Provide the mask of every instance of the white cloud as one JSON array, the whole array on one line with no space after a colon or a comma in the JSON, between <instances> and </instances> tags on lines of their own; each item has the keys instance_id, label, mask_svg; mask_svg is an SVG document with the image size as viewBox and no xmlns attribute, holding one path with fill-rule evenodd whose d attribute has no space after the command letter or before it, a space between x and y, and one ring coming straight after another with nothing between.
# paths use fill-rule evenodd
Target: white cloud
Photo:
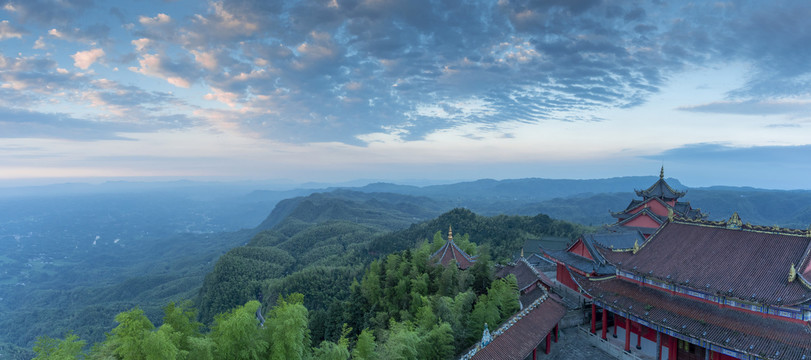
<instances>
[{"instance_id":1,"label":"white cloud","mask_svg":"<svg viewBox=\"0 0 811 360\"><path fill-rule=\"evenodd\" d=\"M165 80L171 84L176 86L178 87L187 88L191 87L189 81L184 79L180 77L169 77Z\"/></svg>"},{"instance_id":2,"label":"white cloud","mask_svg":"<svg viewBox=\"0 0 811 360\"><path fill-rule=\"evenodd\" d=\"M132 40L131 43L135 46L136 50L140 52L141 51L148 46L151 42L151 40L147 38L139 38L141 39Z\"/></svg>"},{"instance_id":3,"label":"white cloud","mask_svg":"<svg viewBox=\"0 0 811 360\"><path fill-rule=\"evenodd\" d=\"M192 50L192 54L194 55L195 59L200 65L209 70L216 70L218 63L216 55L214 52L208 52Z\"/></svg>"},{"instance_id":4,"label":"white cloud","mask_svg":"<svg viewBox=\"0 0 811 360\"><path fill-rule=\"evenodd\" d=\"M146 75L165 79L169 83L176 86L184 88L189 88L191 84L189 80L181 76L173 71L169 70L170 63L167 59L163 59L160 55L154 54L144 54L139 61L140 68L138 67L130 67L129 70Z\"/></svg>"},{"instance_id":5,"label":"white cloud","mask_svg":"<svg viewBox=\"0 0 811 360\"><path fill-rule=\"evenodd\" d=\"M74 66L86 70L87 69L100 58L105 55L104 49L97 48L86 51L82 51L78 52L71 56L74 60Z\"/></svg>"},{"instance_id":6,"label":"white cloud","mask_svg":"<svg viewBox=\"0 0 811 360\"><path fill-rule=\"evenodd\" d=\"M230 107L235 107L239 97L239 94L234 93L225 91L212 87L213 92L205 95L204 98L207 100L213 100L221 102L226 104Z\"/></svg>"},{"instance_id":7,"label":"white cloud","mask_svg":"<svg viewBox=\"0 0 811 360\"><path fill-rule=\"evenodd\" d=\"M10 24L8 20L0 21L0 40L3 40L13 38L21 38L24 32L21 30L14 27Z\"/></svg>"},{"instance_id":8,"label":"white cloud","mask_svg":"<svg viewBox=\"0 0 811 360\"><path fill-rule=\"evenodd\" d=\"M171 22L171 18L168 14L160 13L152 18L144 16L139 16L139 22L144 25L158 25L167 24Z\"/></svg>"},{"instance_id":9,"label":"white cloud","mask_svg":"<svg viewBox=\"0 0 811 360\"><path fill-rule=\"evenodd\" d=\"M40 36L35 42L33 48L34 49L43 49L47 46L46 45L42 36Z\"/></svg>"},{"instance_id":10,"label":"white cloud","mask_svg":"<svg viewBox=\"0 0 811 360\"><path fill-rule=\"evenodd\" d=\"M51 28L48 32L49 35L58 38L63 38L66 36L62 32L54 28L52 30Z\"/></svg>"}]
</instances>

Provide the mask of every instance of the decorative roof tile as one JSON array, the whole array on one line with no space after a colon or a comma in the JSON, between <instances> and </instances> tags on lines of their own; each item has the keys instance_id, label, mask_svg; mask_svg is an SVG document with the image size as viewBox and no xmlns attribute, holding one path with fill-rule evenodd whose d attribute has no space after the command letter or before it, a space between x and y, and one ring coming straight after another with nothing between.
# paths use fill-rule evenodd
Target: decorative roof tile
<instances>
[{"instance_id":1,"label":"decorative roof tile","mask_svg":"<svg viewBox=\"0 0 811 360\"><path fill-rule=\"evenodd\" d=\"M727 222L691 221L680 219L666 224L653 235L635 255L622 262L618 267L622 270L635 272L670 283L686 285L707 293L721 293L725 296L768 305L793 305L811 300L811 290L799 282L787 282L790 265L804 263L811 240L803 231L787 230L760 231L750 225L742 225L740 229L727 228ZM710 284L708 289L705 284Z\"/></svg>"},{"instance_id":2,"label":"decorative roof tile","mask_svg":"<svg viewBox=\"0 0 811 360\"><path fill-rule=\"evenodd\" d=\"M663 168L662 169L659 180L647 189L645 190L635 190L636 194L646 199L653 197L659 198L667 200L675 200L685 195L687 192L680 192L676 191L670 187L664 179Z\"/></svg>"},{"instance_id":3,"label":"decorative roof tile","mask_svg":"<svg viewBox=\"0 0 811 360\"><path fill-rule=\"evenodd\" d=\"M445 266L449 265L451 261L455 261L458 267L463 270L471 266L476 260L477 256L470 256L455 244L453 240L452 229L449 228L448 237L444 245L433 254L430 257L432 260Z\"/></svg>"},{"instance_id":4,"label":"decorative roof tile","mask_svg":"<svg viewBox=\"0 0 811 360\"><path fill-rule=\"evenodd\" d=\"M584 291L611 311L624 313L628 312L641 319L684 335L704 340L726 348L755 355L781 353L780 359L799 359L804 355L811 358L811 331L806 324L770 318L755 314L722 307L704 302L670 294L666 292L632 283L619 278L601 281L591 281L579 275L573 275Z\"/></svg>"},{"instance_id":5,"label":"decorative roof tile","mask_svg":"<svg viewBox=\"0 0 811 360\"><path fill-rule=\"evenodd\" d=\"M521 360L525 358L544 340L546 336L563 317L567 310L558 296L546 293L507 321L497 330L493 332L494 337L490 343L482 348L479 343L469 352L460 358L464 360L470 359L483 360L493 359L514 360Z\"/></svg>"},{"instance_id":6,"label":"decorative roof tile","mask_svg":"<svg viewBox=\"0 0 811 360\"><path fill-rule=\"evenodd\" d=\"M523 291L539 281L547 285L548 286L552 284L551 279L547 276L533 267L526 259L521 258L513 264L506 265L498 270L495 276L498 278L502 278L510 274L515 275L519 291L523 292Z\"/></svg>"}]
</instances>

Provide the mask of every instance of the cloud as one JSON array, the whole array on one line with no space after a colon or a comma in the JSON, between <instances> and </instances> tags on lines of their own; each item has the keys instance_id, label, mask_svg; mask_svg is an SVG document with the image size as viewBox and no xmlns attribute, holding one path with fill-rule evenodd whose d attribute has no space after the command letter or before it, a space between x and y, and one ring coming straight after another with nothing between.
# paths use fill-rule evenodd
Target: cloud
<instances>
[{"instance_id":1,"label":"cloud","mask_svg":"<svg viewBox=\"0 0 811 360\"><path fill-rule=\"evenodd\" d=\"M6 10L13 13L23 22L34 22L45 25L66 24L79 17L82 13L93 5L93 0L62 0L58 1L42 0L28 0L22 1L0 0L0 5Z\"/></svg>"},{"instance_id":2,"label":"cloud","mask_svg":"<svg viewBox=\"0 0 811 360\"><path fill-rule=\"evenodd\" d=\"M744 101L721 101L698 105L686 106L679 107L678 110L694 112L736 114L741 115L763 115L786 114L811 114L811 101L803 100L748 100Z\"/></svg>"},{"instance_id":3,"label":"cloud","mask_svg":"<svg viewBox=\"0 0 811 360\"><path fill-rule=\"evenodd\" d=\"M131 71L147 75L164 79L169 83L177 87L188 88L197 77L197 72L196 68L189 59L182 59L175 61L162 54L142 54L139 63L140 67L129 67Z\"/></svg>"},{"instance_id":4,"label":"cloud","mask_svg":"<svg viewBox=\"0 0 811 360\"><path fill-rule=\"evenodd\" d=\"M104 49L97 48L86 51L82 51L78 52L71 56L74 60L74 66L75 66L84 70L88 69L92 64L105 55Z\"/></svg>"},{"instance_id":5,"label":"cloud","mask_svg":"<svg viewBox=\"0 0 811 360\"><path fill-rule=\"evenodd\" d=\"M501 0L497 2L406 0L376 1L343 1L305 0L286 2L246 0L217 0L178 10L170 6L143 12L144 8L126 5L103 10L119 19L70 21L87 12L92 0L63 0L50 7L48 1L0 2L22 24L46 24L50 38L96 44L87 47L110 53L76 52L75 67L88 70L97 60L191 90L199 97L193 100L216 108L232 125L257 136L295 142L336 141L362 145L365 135L387 132L411 141L458 126L494 128L515 122L542 125L550 121L581 122L601 120L600 112L614 108L633 108L645 103L684 71L736 63L751 67L743 86L728 93L727 99L678 108L682 111L800 116L810 109L798 100L811 90L811 46L811 26L805 19L811 16L811 5L795 2L668 3L635 1L618 3L593 0ZM109 40L111 32L119 36L118 21L131 38L126 54ZM115 112L126 112L126 107L113 108L99 96L82 93L83 100ZM18 77L10 86L30 86L31 82ZM65 45L55 42L49 50ZM47 45L37 40L36 49Z\"/></svg>"},{"instance_id":6,"label":"cloud","mask_svg":"<svg viewBox=\"0 0 811 360\"><path fill-rule=\"evenodd\" d=\"M8 20L0 21L0 40L3 40L13 38L23 38L21 37L27 33L25 31L10 24Z\"/></svg>"},{"instance_id":7,"label":"cloud","mask_svg":"<svg viewBox=\"0 0 811 360\"><path fill-rule=\"evenodd\" d=\"M54 138L84 141L105 140L124 140L125 138L116 134L118 130L129 130L127 126L111 123L97 122L73 118L69 115L57 113L45 113L5 108L0 107L0 126L3 130L0 134L0 138Z\"/></svg>"},{"instance_id":8,"label":"cloud","mask_svg":"<svg viewBox=\"0 0 811 360\"><path fill-rule=\"evenodd\" d=\"M193 127L201 123L199 119L188 114L196 109L167 92L147 91L132 85L123 85L116 81L105 79L92 79L89 75L70 71L59 67L53 60L22 57L6 57L0 54L0 115L3 137L50 137L86 140L120 138L116 132L140 132ZM38 110L33 112L28 109L55 109L72 109L76 115L58 111ZM69 128L62 137L57 130L60 125ZM25 126L31 126L31 131L25 131Z\"/></svg>"},{"instance_id":9,"label":"cloud","mask_svg":"<svg viewBox=\"0 0 811 360\"><path fill-rule=\"evenodd\" d=\"M691 144L668 150L658 154L642 157L648 159L691 163L727 164L727 166L734 166L734 164L760 164L759 166L795 164L803 164L807 163L808 154L811 154L811 145L783 146L763 146L739 147L715 143Z\"/></svg>"},{"instance_id":10,"label":"cloud","mask_svg":"<svg viewBox=\"0 0 811 360\"><path fill-rule=\"evenodd\" d=\"M139 22L143 25L158 25L169 24L172 20L168 14L160 13L154 17L150 17L142 16L139 17Z\"/></svg>"},{"instance_id":11,"label":"cloud","mask_svg":"<svg viewBox=\"0 0 811 360\"><path fill-rule=\"evenodd\" d=\"M94 24L83 28L75 27L65 27L60 29L52 28L47 32L50 37L65 41L76 42L80 42L85 44L96 45L100 44L109 45L114 42L109 37L110 33L110 29L107 25L101 24Z\"/></svg>"}]
</instances>

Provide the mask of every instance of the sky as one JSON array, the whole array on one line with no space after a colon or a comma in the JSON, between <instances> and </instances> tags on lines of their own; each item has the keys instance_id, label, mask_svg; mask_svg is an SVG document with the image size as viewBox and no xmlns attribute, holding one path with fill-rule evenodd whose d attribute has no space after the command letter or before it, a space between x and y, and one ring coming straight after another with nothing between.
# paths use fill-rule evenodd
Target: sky
<instances>
[{"instance_id":1,"label":"sky","mask_svg":"<svg viewBox=\"0 0 811 360\"><path fill-rule=\"evenodd\" d=\"M0 0L0 184L22 184L69 180L152 179L252 179L330 182L364 179L395 181L403 179L458 180L486 178L599 178L658 174L660 167L687 186L729 185L811 190L811 1L683 1L513 0L314 0L292 1L238 0L200 1Z\"/></svg>"}]
</instances>

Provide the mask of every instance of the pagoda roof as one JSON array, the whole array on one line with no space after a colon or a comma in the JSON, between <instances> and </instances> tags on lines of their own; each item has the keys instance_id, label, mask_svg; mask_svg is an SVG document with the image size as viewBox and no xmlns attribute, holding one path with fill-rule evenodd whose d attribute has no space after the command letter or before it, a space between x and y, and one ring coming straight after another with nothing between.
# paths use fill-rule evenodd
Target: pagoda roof
<instances>
[{"instance_id":1,"label":"pagoda roof","mask_svg":"<svg viewBox=\"0 0 811 360\"><path fill-rule=\"evenodd\" d=\"M622 225L626 224L639 217L646 215L648 216L661 225L667 220L667 216L662 216L657 214L648 208L645 208L616 223L615 225Z\"/></svg>"},{"instance_id":2,"label":"pagoda roof","mask_svg":"<svg viewBox=\"0 0 811 360\"><path fill-rule=\"evenodd\" d=\"M653 197L660 198L668 200L674 200L684 196L687 192L681 192L677 191L670 187L664 179L663 168L662 166L659 179L652 185L648 188L644 190L635 190L636 195L642 197L646 199Z\"/></svg>"},{"instance_id":3,"label":"pagoda roof","mask_svg":"<svg viewBox=\"0 0 811 360\"><path fill-rule=\"evenodd\" d=\"M458 267L463 270L469 268L476 260L477 256L471 256L466 253L453 242L452 231L449 230L448 238L441 248L431 255L431 259L438 263L442 264L444 266L448 266L453 261L455 261Z\"/></svg>"},{"instance_id":4,"label":"pagoda roof","mask_svg":"<svg viewBox=\"0 0 811 360\"><path fill-rule=\"evenodd\" d=\"M615 229L634 230L638 231L643 234L643 235L648 236L654 233L658 228L640 227L636 226L632 226L626 225L618 226L615 224L607 227L609 228L607 229Z\"/></svg>"},{"instance_id":5,"label":"pagoda roof","mask_svg":"<svg viewBox=\"0 0 811 360\"><path fill-rule=\"evenodd\" d=\"M625 249L632 249L635 244L640 245L646 241L644 234L637 228L618 228L618 231L609 231L583 235L592 242L605 248L618 250Z\"/></svg>"},{"instance_id":6,"label":"pagoda roof","mask_svg":"<svg viewBox=\"0 0 811 360\"><path fill-rule=\"evenodd\" d=\"M633 199L624 210L617 212L610 212L611 216L615 218L624 218L624 216L628 215L631 210L635 209L644 204L654 201L659 203L667 209L672 209L675 216L684 217L694 219L702 219L707 218L705 214L701 213L700 209L696 209L692 208L689 202L683 202L677 201L672 205L658 197L654 197L643 200Z\"/></svg>"},{"instance_id":7,"label":"pagoda roof","mask_svg":"<svg viewBox=\"0 0 811 360\"><path fill-rule=\"evenodd\" d=\"M547 285L548 286L552 284L552 280L547 276L533 267L526 259L520 258L519 260L512 264L505 265L496 272L496 278L502 278L510 274L515 275L519 291L523 292L523 291L539 281Z\"/></svg>"},{"instance_id":8,"label":"pagoda roof","mask_svg":"<svg viewBox=\"0 0 811 360\"><path fill-rule=\"evenodd\" d=\"M544 257L536 253L532 253L529 257L526 258L527 262L535 268L537 269L547 267L545 266L550 266L554 267L555 263Z\"/></svg>"},{"instance_id":9,"label":"pagoda roof","mask_svg":"<svg viewBox=\"0 0 811 360\"><path fill-rule=\"evenodd\" d=\"M805 323L779 320L748 312L737 310L676 295L663 291L616 278L599 281L594 281L573 273L575 280L585 292L592 296L596 304L620 315L647 322L647 326L663 332L677 333L682 337L690 337L710 343L716 348L720 347L741 353L769 358L792 359L811 358L811 328Z\"/></svg>"},{"instance_id":10,"label":"pagoda roof","mask_svg":"<svg viewBox=\"0 0 811 360\"><path fill-rule=\"evenodd\" d=\"M616 273L616 268L607 261L602 252L598 251L593 241L585 237L581 237L578 241L582 241L593 260L568 251L577 244L577 242L564 250L555 250L547 251L542 249L547 256L557 261L573 268L587 274L606 275Z\"/></svg>"},{"instance_id":11,"label":"pagoda roof","mask_svg":"<svg viewBox=\"0 0 811 360\"><path fill-rule=\"evenodd\" d=\"M807 263L811 240L806 231L743 225L736 213L729 221L712 221L681 219L677 218L661 227L641 246L637 253L616 266L621 270L637 274L643 277L691 288L704 293L721 295L730 298L737 298L748 302L775 305L794 305L811 300L811 290L802 283L808 283L801 273L799 281L788 282L790 267Z\"/></svg>"},{"instance_id":12,"label":"pagoda roof","mask_svg":"<svg viewBox=\"0 0 811 360\"><path fill-rule=\"evenodd\" d=\"M562 319L567 310L558 296L542 290L542 295L511 318L507 322L494 332L492 341L482 348L479 343L469 352L460 358L464 360L472 359L481 360L497 359L512 360L523 360L537 347Z\"/></svg>"}]
</instances>

